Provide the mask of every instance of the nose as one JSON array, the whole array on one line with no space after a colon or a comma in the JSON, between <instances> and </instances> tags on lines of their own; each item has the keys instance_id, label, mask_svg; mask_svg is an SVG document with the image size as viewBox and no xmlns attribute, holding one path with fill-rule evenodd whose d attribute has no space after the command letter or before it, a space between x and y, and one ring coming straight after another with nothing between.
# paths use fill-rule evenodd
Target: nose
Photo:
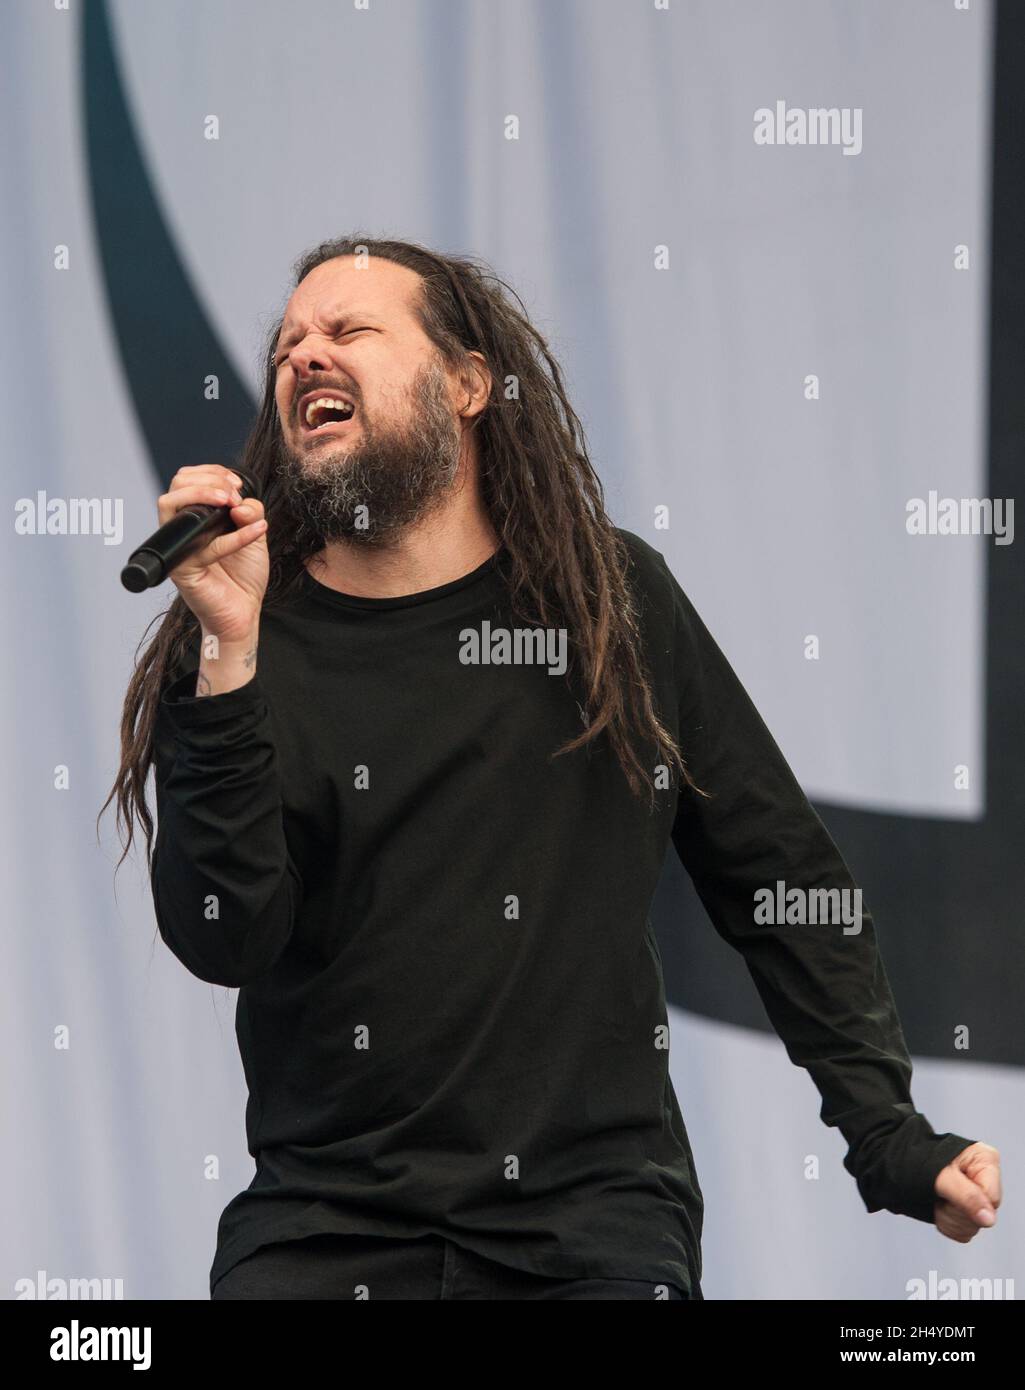
<instances>
[{"instance_id":1,"label":"nose","mask_svg":"<svg viewBox=\"0 0 1025 1390\"><path fill-rule=\"evenodd\" d=\"M318 341L316 335L309 335L293 347L289 354L290 361L297 374L304 375L319 371L323 372L330 369L330 353L323 340Z\"/></svg>"}]
</instances>

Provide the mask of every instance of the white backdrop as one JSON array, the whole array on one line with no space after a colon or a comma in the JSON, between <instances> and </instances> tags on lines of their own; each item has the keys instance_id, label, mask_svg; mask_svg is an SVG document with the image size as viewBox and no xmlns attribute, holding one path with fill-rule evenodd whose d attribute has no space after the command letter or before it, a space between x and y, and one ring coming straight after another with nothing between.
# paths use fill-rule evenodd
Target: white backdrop
<instances>
[{"instance_id":1,"label":"white backdrop","mask_svg":"<svg viewBox=\"0 0 1025 1390\"><path fill-rule=\"evenodd\" d=\"M486 257L520 292L563 363L616 519L660 548L735 666L811 797L854 806L971 819L982 814L984 539L915 543L904 530L908 497L983 494L991 8L982 0L959 12L950 0L670 0L373 0L369 3L123 0L109 6L123 82L162 213L208 316L238 373L256 391L255 357L265 323L284 303L289 265L306 246L356 227ZM126 1298L205 1298L219 1211L253 1174L243 1131L244 1084L233 1033L233 993L194 981L160 944L140 860L111 875L118 849L109 820L98 849L92 823L115 773L119 711L136 641L169 595L127 596L116 578L130 548L153 528L158 485L129 395L106 303L84 159L80 0L66 10L24 3L5 7L0 282L4 325L4 482L11 530L4 551L7 767L2 812L7 894L0 1027L7 1095L0 1122L5 1165L1 1291L12 1298L19 1278L121 1277ZM843 1141L818 1123L818 1095L773 1038L674 1013L672 1067L706 1200L706 1297L901 1297L913 1277L1014 1277L1025 1228L1013 1209L965 1250L912 1221L866 1213L842 1164ZM915 1099L937 1127L996 1141L1010 1158L1021 1145L1023 1085L1017 1069L925 1061L916 1067ZM777 102L863 110L863 149L756 146L754 113ZM14 534L15 502L38 492L121 500L124 538ZM824 1163L818 1184L783 1163L772 1135L800 1135ZM162 373L161 284L154 283L146 369ZM955 761L980 770L967 794L950 786ZM803 660L805 634L821 635L823 660ZM971 270L954 271L954 246L969 247ZM805 399L808 374L819 377L820 399ZM221 138L203 139L212 113Z\"/></svg>"}]
</instances>

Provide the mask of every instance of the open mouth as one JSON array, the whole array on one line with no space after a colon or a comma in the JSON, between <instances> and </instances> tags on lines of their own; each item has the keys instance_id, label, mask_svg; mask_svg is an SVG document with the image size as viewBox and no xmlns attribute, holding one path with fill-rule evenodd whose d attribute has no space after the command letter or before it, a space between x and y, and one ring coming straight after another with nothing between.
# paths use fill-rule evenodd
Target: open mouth
<instances>
[{"instance_id":1,"label":"open mouth","mask_svg":"<svg viewBox=\"0 0 1025 1390\"><path fill-rule=\"evenodd\" d=\"M307 402L300 412L300 422L304 433L315 433L334 425L346 424L354 416L354 405L350 402L338 397L323 396Z\"/></svg>"}]
</instances>

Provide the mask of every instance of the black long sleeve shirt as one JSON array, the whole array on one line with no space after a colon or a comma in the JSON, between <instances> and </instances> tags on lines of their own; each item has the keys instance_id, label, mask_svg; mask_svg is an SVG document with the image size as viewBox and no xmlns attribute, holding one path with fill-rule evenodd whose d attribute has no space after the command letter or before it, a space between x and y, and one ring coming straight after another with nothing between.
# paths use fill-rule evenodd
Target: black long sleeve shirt
<instances>
[{"instance_id":1,"label":"black long sleeve shirt","mask_svg":"<svg viewBox=\"0 0 1025 1390\"><path fill-rule=\"evenodd\" d=\"M932 1221L936 1173L972 1140L935 1132L911 1102L909 1059L867 908L856 933L841 926L758 921L755 894L768 887L855 889L848 869L745 691L658 551L626 531L655 701L706 798L672 782L655 805L634 796L608 748L548 756L581 731L581 710L565 679L539 662L469 664L466 634L515 629L502 582L501 552L458 581L402 598L341 595L307 575L295 601L263 610L258 673L235 691L195 698L195 665L174 677L161 697L156 740L157 829L152 880L159 931L171 951L199 979L238 988L236 1031L249 1090L245 1124L256 1176L223 1210L210 1281L262 1244L323 1232L416 1236L434 1233L515 1268L558 1277L636 1278L694 1287L700 1277L701 1196L684 1122L669 1078L664 977L648 913L667 849L673 842L716 929L742 953L791 1061L807 1069L822 1095L821 1117L848 1140L846 1163L867 1206Z\"/></svg>"}]
</instances>

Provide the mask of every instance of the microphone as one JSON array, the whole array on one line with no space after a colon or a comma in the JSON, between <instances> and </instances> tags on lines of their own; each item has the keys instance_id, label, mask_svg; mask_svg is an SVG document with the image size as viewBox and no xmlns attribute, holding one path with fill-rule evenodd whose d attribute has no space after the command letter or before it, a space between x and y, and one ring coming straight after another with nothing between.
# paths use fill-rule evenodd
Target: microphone
<instances>
[{"instance_id":1,"label":"microphone","mask_svg":"<svg viewBox=\"0 0 1025 1390\"><path fill-rule=\"evenodd\" d=\"M162 583L169 572L187 553L218 535L234 529L229 506L192 503L182 508L134 551L121 572L121 581L126 590L137 593ZM242 499L252 498L259 499L259 487L252 477L238 468L231 469L243 483L239 491Z\"/></svg>"}]
</instances>

